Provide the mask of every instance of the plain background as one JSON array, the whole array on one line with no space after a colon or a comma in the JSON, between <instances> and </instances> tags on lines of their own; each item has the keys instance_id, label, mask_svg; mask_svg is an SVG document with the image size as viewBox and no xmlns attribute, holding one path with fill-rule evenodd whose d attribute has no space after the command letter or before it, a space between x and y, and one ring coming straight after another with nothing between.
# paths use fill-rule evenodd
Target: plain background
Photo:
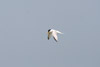
<instances>
[{"instance_id":1,"label":"plain background","mask_svg":"<svg viewBox=\"0 0 100 67\"><path fill-rule=\"evenodd\" d=\"M1 0L0 3L0 67L100 67L100 0ZM54 41L52 37L50 40L47 40L47 30L52 28L60 31L65 34L62 35L58 34L59 40L60 41L56 42Z\"/></svg>"}]
</instances>

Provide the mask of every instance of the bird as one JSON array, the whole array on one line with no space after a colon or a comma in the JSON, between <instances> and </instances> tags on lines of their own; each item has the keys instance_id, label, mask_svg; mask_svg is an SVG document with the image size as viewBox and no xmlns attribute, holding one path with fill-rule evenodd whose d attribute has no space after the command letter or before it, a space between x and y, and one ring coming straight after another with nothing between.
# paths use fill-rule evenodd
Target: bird
<instances>
[{"instance_id":1,"label":"bird","mask_svg":"<svg viewBox=\"0 0 100 67\"><path fill-rule=\"evenodd\" d=\"M58 42L58 38L57 34L59 33L60 34L64 34L59 31L54 29L49 29L48 32L48 41L52 35L54 39L57 43Z\"/></svg>"}]
</instances>

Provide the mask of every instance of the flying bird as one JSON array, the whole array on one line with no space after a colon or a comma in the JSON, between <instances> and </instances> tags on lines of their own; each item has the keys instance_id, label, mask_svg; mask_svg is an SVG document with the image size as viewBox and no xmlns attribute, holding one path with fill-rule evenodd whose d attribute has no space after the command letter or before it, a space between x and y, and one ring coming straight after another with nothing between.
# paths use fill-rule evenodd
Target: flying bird
<instances>
[{"instance_id":1,"label":"flying bird","mask_svg":"<svg viewBox=\"0 0 100 67\"><path fill-rule=\"evenodd\" d=\"M52 35L54 39L57 43L58 39L57 34L59 33L60 34L64 34L60 32L60 31L52 29L49 29L48 32L48 41Z\"/></svg>"}]
</instances>

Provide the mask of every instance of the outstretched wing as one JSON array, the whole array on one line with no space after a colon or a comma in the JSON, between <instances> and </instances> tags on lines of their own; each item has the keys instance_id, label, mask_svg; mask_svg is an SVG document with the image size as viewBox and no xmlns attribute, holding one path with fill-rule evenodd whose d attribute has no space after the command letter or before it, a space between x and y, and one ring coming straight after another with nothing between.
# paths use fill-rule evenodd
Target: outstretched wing
<instances>
[{"instance_id":1,"label":"outstretched wing","mask_svg":"<svg viewBox=\"0 0 100 67\"><path fill-rule=\"evenodd\" d=\"M55 31L58 32L56 33L63 34L63 33L59 31Z\"/></svg>"},{"instance_id":2,"label":"outstretched wing","mask_svg":"<svg viewBox=\"0 0 100 67\"><path fill-rule=\"evenodd\" d=\"M57 34L54 30L52 34L52 35L55 41L57 42L58 40Z\"/></svg>"}]
</instances>

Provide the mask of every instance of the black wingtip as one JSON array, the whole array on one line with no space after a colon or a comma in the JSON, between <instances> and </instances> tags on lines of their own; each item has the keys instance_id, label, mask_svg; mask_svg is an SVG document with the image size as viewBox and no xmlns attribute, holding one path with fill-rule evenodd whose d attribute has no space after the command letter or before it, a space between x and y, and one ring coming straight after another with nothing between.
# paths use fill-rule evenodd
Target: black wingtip
<instances>
[{"instance_id":1,"label":"black wingtip","mask_svg":"<svg viewBox=\"0 0 100 67\"><path fill-rule=\"evenodd\" d=\"M56 37L53 37L56 42L59 42L54 38Z\"/></svg>"},{"instance_id":2,"label":"black wingtip","mask_svg":"<svg viewBox=\"0 0 100 67\"><path fill-rule=\"evenodd\" d=\"M48 39L49 41L49 38Z\"/></svg>"}]
</instances>

